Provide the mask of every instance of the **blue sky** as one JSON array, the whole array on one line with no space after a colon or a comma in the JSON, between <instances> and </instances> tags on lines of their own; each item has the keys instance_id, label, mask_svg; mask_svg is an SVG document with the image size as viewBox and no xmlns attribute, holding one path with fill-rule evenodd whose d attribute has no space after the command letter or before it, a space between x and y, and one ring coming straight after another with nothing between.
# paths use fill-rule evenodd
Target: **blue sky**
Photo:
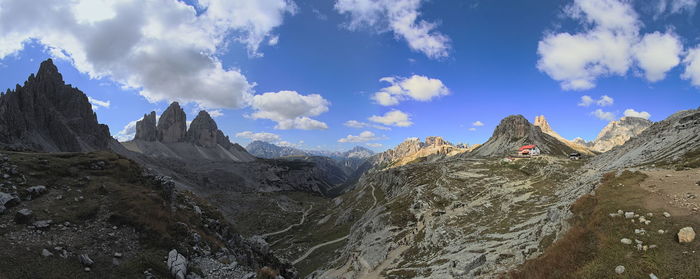
<instances>
[{"instance_id":1,"label":"blue sky","mask_svg":"<svg viewBox=\"0 0 700 279\"><path fill-rule=\"evenodd\" d=\"M95 106L99 121L109 125L112 135L127 139L131 131L124 128L152 110L162 112L172 99L182 102L190 120L203 108L213 113L221 129L235 141L244 145L254 138L311 149L342 150L369 143L375 151L393 147L408 137L442 136L451 142L483 143L501 119L512 114L522 114L532 121L536 115L545 115L554 129L564 137L592 140L608 121L633 113L657 122L679 110L700 106L700 50L700 19L696 16L697 0L622 1L614 0L543 1L299 0L241 0L231 6L220 0L177 2L173 0L130 1L93 1L91 5L74 4L82 1L31 1L0 1L0 35L5 44L0 44L0 86L8 88L23 82L41 61L52 56L66 80L96 100L109 102L109 106ZM377 98L377 92L384 92L385 99Z\"/></svg>"}]
</instances>

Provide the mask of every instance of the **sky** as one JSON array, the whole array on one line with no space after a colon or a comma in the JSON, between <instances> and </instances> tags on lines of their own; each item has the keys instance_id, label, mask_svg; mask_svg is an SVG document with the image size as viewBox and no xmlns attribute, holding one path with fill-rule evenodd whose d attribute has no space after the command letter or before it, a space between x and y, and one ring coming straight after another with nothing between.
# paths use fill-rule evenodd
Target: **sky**
<instances>
[{"instance_id":1,"label":"sky","mask_svg":"<svg viewBox=\"0 0 700 279\"><path fill-rule=\"evenodd\" d=\"M66 81L88 95L101 123L109 125L112 135L122 141L133 138L135 121L152 110L159 114L173 101L181 102L190 121L201 110L208 110L224 133L243 146L255 139L304 149L347 150L358 144L378 151L391 148L410 137L441 136L452 143L484 143L504 116L520 113L533 122L536 115L545 115L554 130L566 138L592 140L608 122L631 115L660 121L677 111L700 107L700 18L696 15L698 0L578 0L568 1L466 0L434 1L422 0L146 0L107 0L37 1L0 0L0 88L13 88L37 70L40 62L51 57Z\"/></svg>"}]
</instances>

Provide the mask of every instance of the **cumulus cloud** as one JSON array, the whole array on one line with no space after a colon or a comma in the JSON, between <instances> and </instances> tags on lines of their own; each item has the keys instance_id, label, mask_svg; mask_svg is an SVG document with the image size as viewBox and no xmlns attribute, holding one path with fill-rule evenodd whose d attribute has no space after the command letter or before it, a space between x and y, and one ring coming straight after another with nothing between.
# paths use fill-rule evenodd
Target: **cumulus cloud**
<instances>
[{"instance_id":1,"label":"cumulus cloud","mask_svg":"<svg viewBox=\"0 0 700 279\"><path fill-rule=\"evenodd\" d=\"M471 127L467 130L471 131L475 131L478 130L474 127Z\"/></svg>"},{"instance_id":2,"label":"cumulus cloud","mask_svg":"<svg viewBox=\"0 0 700 279\"><path fill-rule=\"evenodd\" d=\"M627 117L637 117L641 118L648 119L651 117L651 114L645 111L637 111L633 109L628 109L624 111L624 116Z\"/></svg>"},{"instance_id":3,"label":"cumulus cloud","mask_svg":"<svg viewBox=\"0 0 700 279\"><path fill-rule=\"evenodd\" d=\"M476 121L472 123L472 126L479 127L484 126L484 123L480 121Z\"/></svg>"},{"instance_id":4,"label":"cumulus cloud","mask_svg":"<svg viewBox=\"0 0 700 279\"><path fill-rule=\"evenodd\" d=\"M599 77L615 75L622 76L626 75L630 68L636 65L643 71L646 78L651 82L659 81L665 77L665 73L678 64L679 56L682 52L682 47L677 37L671 32L664 33L656 32L640 37L640 28L642 24L630 1L612 0L576 0L566 10L568 16L581 22L584 27L584 32L572 34L567 32L547 34L538 44L538 54L540 58L537 64L538 69L559 82L563 90L584 90L594 88Z\"/></svg>"},{"instance_id":5,"label":"cumulus cloud","mask_svg":"<svg viewBox=\"0 0 700 279\"><path fill-rule=\"evenodd\" d=\"M281 141L281 137L279 135L272 133L265 132L261 132L243 131L245 132L240 132L235 135L238 138L244 138L248 139L252 141L262 141L266 142L273 143L280 141Z\"/></svg>"},{"instance_id":6,"label":"cumulus cloud","mask_svg":"<svg viewBox=\"0 0 700 279\"><path fill-rule=\"evenodd\" d=\"M581 101L578 104L578 106L587 107L595 103L595 101L591 96L585 95L581 97Z\"/></svg>"},{"instance_id":7,"label":"cumulus cloud","mask_svg":"<svg viewBox=\"0 0 700 279\"><path fill-rule=\"evenodd\" d=\"M600 99L596 101L596 104L599 106L603 107L612 105L614 103L614 99L606 95L602 95Z\"/></svg>"},{"instance_id":8,"label":"cumulus cloud","mask_svg":"<svg viewBox=\"0 0 700 279\"><path fill-rule=\"evenodd\" d=\"M380 130L391 130L391 128L380 125L372 124L364 122L353 120L349 120L344 123L344 125L348 127L361 129L362 128L372 128Z\"/></svg>"},{"instance_id":9,"label":"cumulus cloud","mask_svg":"<svg viewBox=\"0 0 700 279\"><path fill-rule=\"evenodd\" d=\"M673 14L687 12L693 14L698 3L698 0L659 0L657 4L656 15L657 17L665 13L669 13Z\"/></svg>"},{"instance_id":10,"label":"cumulus cloud","mask_svg":"<svg viewBox=\"0 0 700 279\"><path fill-rule=\"evenodd\" d=\"M88 96L88 100L91 104L92 105L92 109L95 110L99 109L100 107L109 108L111 103L110 101L104 101Z\"/></svg>"},{"instance_id":11,"label":"cumulus cloud","mask_svg":"<svg viewBox=\"0 0 700 279\"><path fill-rule=\"evenodd\" d=\"M140 120L141 119L137 119L130 122L121 130L114 136L118 141L123 142L132 140L134 138L136 131L136 122Z\"/></svg>"},{"instance_id":12,"label":"cumulus cloud","mask_svg":"<svg viewBox=\"0 0 700 279\"><path fill-rule=\"evenodd\" d=\"M381 116L377 116L375 115L370 117L369 120L373 122L379 123L390 126L404 127L408 127L413 125L409 115L399 110L393 110L388 112Z\"/></svg>"},{"instance_id":13,"label":"cumulus cloud","mask_svg":"<svg viewBox=\"0 0 700 279\"><path fill-rule=\"evenodd\" d=\"M635 46L634 53L640 68L644 70L646 79L652 82L663 80L669 70L676 66L680 63L680 54L684 51L680 41L674 33L667 33L663 34L659 32L655 32L644 36L640 43Z\"/></svg>"},{"instance_id":14,"label":"cumulus cloud","mask_svg":"<svg viewBox=\"0 0 700 279\"><path fill-rule=\"evenodd\" d=\"M364 142L380 140L386 139L386 137L380 137L374 134L373 132L369 131L364 131L357 135L358 136L352 135L348 135L345 137L338 140L338 142L342 143L357 142Z\"/></svg>"},{"instance_id":15,"label":"cumulus cloud","mask_svg":"<svg viewBox=\"0 0 700 279\"><path fill-rule=\"evenodd\" d=\"M214 118L219 117L224 115L224 114L221 109L216 109L214 110L207 110L207 111L212 118Z\"/></svg>"},{"instance_id":16,"label":"cumulus cloud","mask_svg":"<svg viewBox=\"0 0 700 279\"><path fill-rule=\"evenodd\" d=\"M88 74L92 78L108 78L125 88L138 90L150 102L165 101L195 102L213 108L239 108L245 106L251 97L254 85L237 69L224 67L217 55L224 51L230 37L246 45L251 55L259 55L258 46L282 21L285 15L295 10L293 3L286 0L243 0L239 1L199 0L200 13L182 1L168 0L139 1L135 0L108 1L88 0L64 1L39 0L35 1L3 0L0 11L0 59L21 51L28 42L36 42L42 45L53 57L70 61L80 72Z\"/></svg>"},{"instance_id":17,"label":"cumulus cloud","mask_svg":"<svg viewBox=\"0 0 700 279\"><path fill-rule=\"evenodd\" d=\"M321 114L328 111L329 102L318 94L302 95L294 91L281 91L277 92L270 92L253 96L251 103L251 107L256 110L251 116L254 119L268 119L277 122L275 129L286 130L291 129L312 130L327 129L328 127L326 123L310 118Z\"/></svg>"},{"instance_id":18,"label":"cumulus cloud","mask_svg":"<svg viewBox=\"0 0 700 279\"><path fill-rule=\"evenodd\" d=\"M395 105L402 101L409 99L426 102L440 96L448 95L450 91L439 79L434 79L418 75L414 75L408 78L398 77L385 77L379 80L392 84L390 86L383 88L372 96L372 99L379 104L385 106L390 106Z\"/></svg>"},{"instance_id":19,"label":"cumulus cloud","mask_svg":"<svg viewBox=\"0 0 700 279\"><path fill-rule=\"evenodd\" d=\"M686 68L681 78L689 80L693 86L700 87L700 44L698 46L688 51L688 55L684 58L683 62Z\"/></svg>"},{"instance_id":20,"label":"cumulus cloud","mask_svg":"<svg viewBox=\"0 0 700 279\"><path fill-rule=\"evenodd\" d=\"M449 56L450 44L450 38L435 30L437 24L427 21L418 19L421 14L419 10L423 0L337 0L335 4L335 10L344 15L348 15L350 20L347 26L350 30L357 30L363 28L368 28L379 33L390 31L397 37L404 39L412 50L421 52L430 58L435 59L443 58Z\"/></svg>"},{"instance_id":21,"label":"cumulus cloud","mask_svg":"<svg viewBox=\"0 0 700 279\"><path fill-rule=\"evenodd\" d=\"M616 116L613 112L608 112L602 110L602 109L598 109L590 113L599 119L604 120L611 121L615 120Z\"/></svg>"}]
</instances>

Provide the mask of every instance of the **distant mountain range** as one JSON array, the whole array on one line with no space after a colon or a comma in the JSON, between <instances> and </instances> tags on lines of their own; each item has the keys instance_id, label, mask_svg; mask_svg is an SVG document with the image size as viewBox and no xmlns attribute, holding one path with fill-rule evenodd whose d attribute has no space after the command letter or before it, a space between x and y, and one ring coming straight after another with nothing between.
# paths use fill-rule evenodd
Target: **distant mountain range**
<instances>
[{"instance_id":1,"label":"distant mountain range","mask_svg":"<svg viewBox=\"0 0 700 279\"><path fill-rule=\"evenodd\" d=\"M336 159L341 158L356 158L365 159L370 157L375 154L373 151L361 146L357 146L350 150L342 152L340 151L306 150L285 146L281 146L262 141L253 141L244 148L251 154L260 158L277 158L293 156L322 156Z\"/></svg>"}]
</instances>

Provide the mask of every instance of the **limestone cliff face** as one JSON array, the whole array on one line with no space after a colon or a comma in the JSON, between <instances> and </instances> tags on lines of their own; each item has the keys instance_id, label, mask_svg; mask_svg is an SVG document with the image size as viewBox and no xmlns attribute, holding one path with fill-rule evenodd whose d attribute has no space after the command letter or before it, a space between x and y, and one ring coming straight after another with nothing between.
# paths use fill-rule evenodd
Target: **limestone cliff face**
<instances>
[{"instance_id":1,"label":"limestone cliff face","mask_svg":"<svg viewBox=\"0 0 700 279\"><path fill-rule=\"evenodd\" d=\"M451 156L466 152L473 150L465 145L456 146L443 139L442 137L430 136L432 137L426 137L425 142L421 142L419 138L409 138L393 149L388 150L378 155L377 156L375 161L380 164L384 164L393 167L401 166L426 159L433 156L440 157Z\"/></svg>"},{"instance_id":2,"label":"limestone cliff face","mask_svg":"<svg viewBox=\"0 0 700 279\"><path fill-rule=\"evenodd\" d=\"M173 102L164 112L161 116L158 122L157 127L158 141L165 143L181 142L185 138L186 132L186 115L183 109L180 107L178 102Z\"/></svg>"},{"instance_id":3,"label":"limestone cliff face","mask_svg":"<svg viewBox=\"0 0 700 279\"><path fill-rule=\"evenodd\" d=\"M604 152L608 151L616 146L622 145L630 139L638 135L651 126L654 123L646 119L635 117L624 117L617 121L611 121L608 125L604 127L593 142L592 149L598 152Z\"/></svg>"},{"instance_id":4,"label":"limestone cliff face","mask_svg":"<svg viewBox=\"0 0 700 279\"><path fill-rule=\"evenodd\" d=\"M32 74L22 86L17 85L15 90L9 90L4 94L0 95L0 144L16 148L50 152L76 152L100 150L108 149L109 143L112 139L107 126L99 124L86 95L78 89L66 84L52 60L49 59L41 63L39 70L36 75Z\"/></svg>"},{"instance_id":5,"label":"limestone cliff face","mask_svg":"<svg viewBox=\"0 0 700 279\"><path fill-rule=\"evenodd\" d=\"M136 126L136 133L134 139L138 140L151 141L155 141L158 139L158 135L156 125L156 115L154 110L149 114L145 114L142 120L137 121Z\"/></svg>"}]
</instances>

